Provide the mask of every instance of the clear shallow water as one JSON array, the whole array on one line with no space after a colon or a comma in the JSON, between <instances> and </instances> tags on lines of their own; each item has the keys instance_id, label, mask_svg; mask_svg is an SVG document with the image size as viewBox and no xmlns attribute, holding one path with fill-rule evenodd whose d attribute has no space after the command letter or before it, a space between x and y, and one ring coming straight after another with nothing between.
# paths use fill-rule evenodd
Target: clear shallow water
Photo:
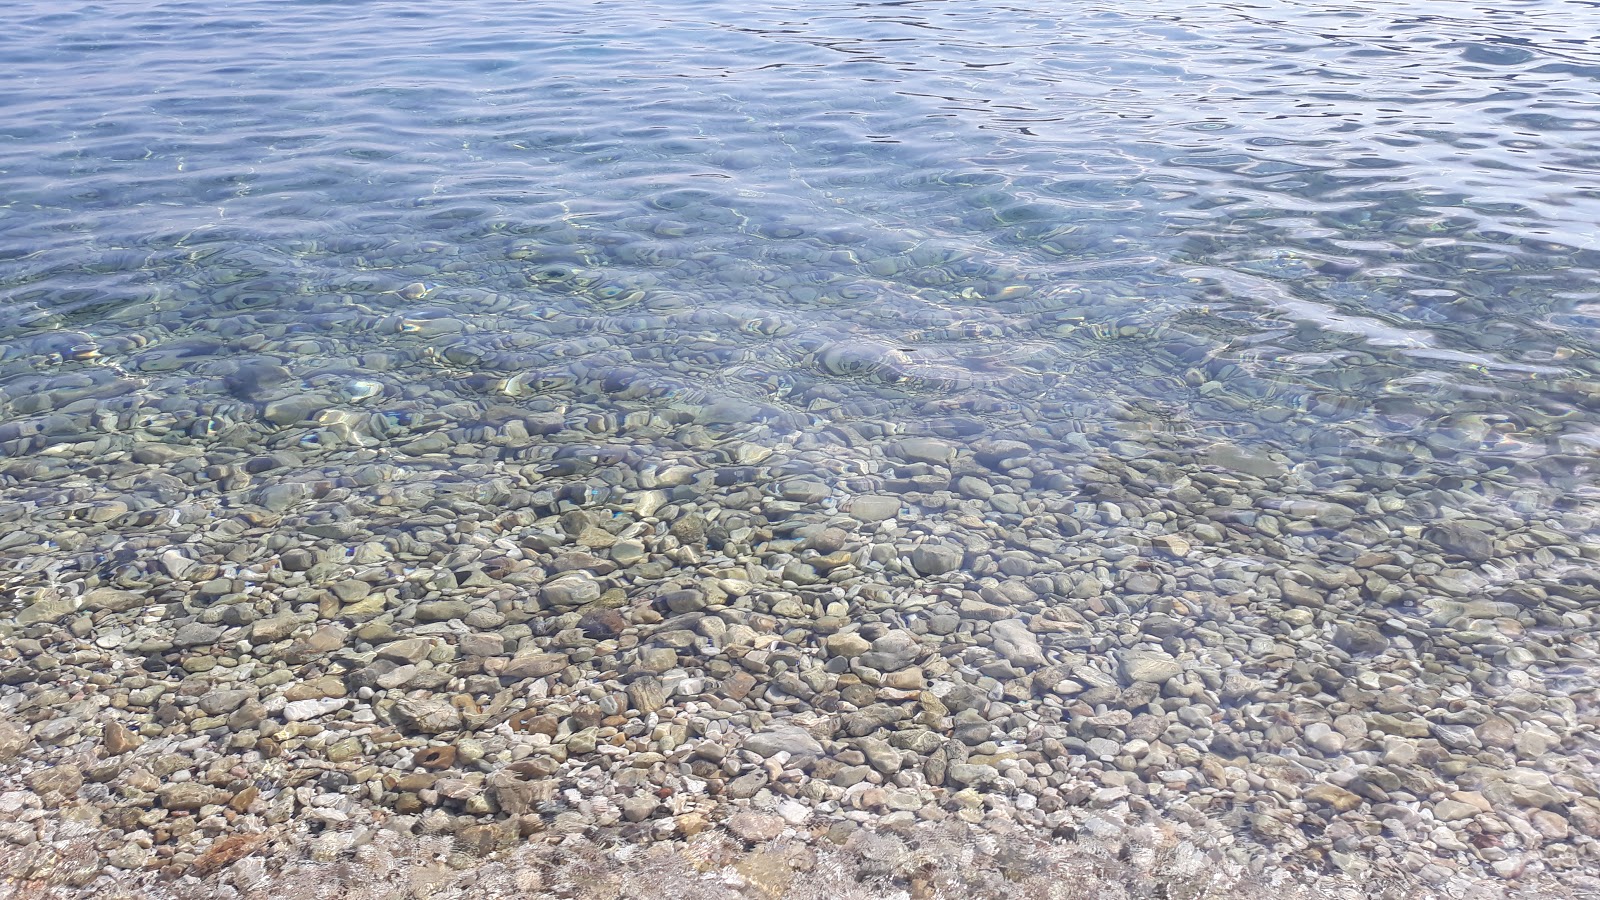
<instances>
[{"instance_id":1,"label":"clear shallow water","mask_svg":"<svg viewBox=\"0 0 1600 900\"><path fill-rule=\"evenodd\" d=\"M702 563L640 505L651 488L712 517L706 567L766 569L785 591L845 604L852 622L911 628L895 609L981 592L1040 614L1052 663L1087 649L1096 665L1145 640L1215 668L1183 689L1217 711L1184 720L1190 746L1265 759L1289 754L1318 774L1380 760L1341 678L1413 703L1464 747L1497 698L1527 690L1506 713L1538 741L1495 744L1492 765L1596 770L1576 712L1592 705L1594 465L1599 439L1600 18L1593 4L1290 3L1019 6L982 2L748 8L736 3L21 3L7 6L0 49L0 564L9 598L32 603L112 584L189 604L202 580L265 615L307 600L272 568L292 545L319 578L346 564L415 616L408 580L424 563L453 569L428 588L491 590L517 540L545 565L549 520L584 506L651 538L653 558L603 581L635 601ZM1250 679L1290 686L1293 725L1355 715L1348 739L1308 741L1267 722ZM950 612L941 650L1001 692L985 625ZM843 520L875 542L821 568L804 528ZM1468 760L1425 755L1411 801L1473 785ZM964 543L944 583L905 558L907 535ZM100 615L96 646L179 659L137 626ZM871 493L902 497L900 512L859 513ZM1296 584L1332 599L1289 616ZM1355 833L1324 841L1340 853L1375 851ZM785 624L784 639L816 649L821 637ZM1245 736L1208 745L1210 720Z\"/></svg>"},{"instance_id":2,"label":"clear shallow water","mask_svg":"<svg viewBox=\"0 0 1600 900\"><path fill-rule=\"evenodd\" d=\"M0 160L5 415L13 457L96 427L72 403L97 397L124 417L162 407L173 429L212 435L257 428L260 401L288 391L383 392L333 405L361 442L385 411L418 419L459 397L483 410L506 378L553 409L575 400L623 418L631 411L770 422L791 433L843 420L932 431L1050 422L1085 430L1179 430L1302 452L1308 444L1362 444L1414 463L1425 446L1443 467L1521 471L1558 453L1583 466L1594 446L1595 221L1600 218L1593 7L1561 2L1438 11L1438 4L1260 4L1210 8L913 4L752 9L742 4L237 4L224 11L188 4L16 5L0 49L10 68ZM1568 491L1531 477L1544 503Z\"/></svg>"}]
</instances>

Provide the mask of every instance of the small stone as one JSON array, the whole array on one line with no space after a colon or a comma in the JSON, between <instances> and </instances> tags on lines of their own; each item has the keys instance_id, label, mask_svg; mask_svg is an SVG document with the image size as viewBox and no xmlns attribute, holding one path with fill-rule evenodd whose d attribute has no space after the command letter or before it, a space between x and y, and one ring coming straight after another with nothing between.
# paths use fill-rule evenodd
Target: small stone
<instances>
[{"instance_id":1,"label":"small stone","mask_svg":"<svg viewBox=\"0 0 1600 900\"><path fill-rule=\"evenodd\" d=\"M665 704L665 693L662 683L658 678L647 676L638 679L629 684L626 690L633 708L641 714L649 714L662 708Z\"/></svg>"},{"instance_id":2,"label":"small stone","mask_svg":"<svg viewBox=\"0 0 1600 900\"><path fill-rule=\"evenodd\" d=\"M173 635L173 645L182 648L211 645L216 643L221 637L225 629L219 626L196 623L192 623L180 627Z\"/></svg>"},{"instance_id":3,"label":"small stone","mask_svg":"<svg viewBox=\"0 0 1600 900\"><path fill-rule=\"evenodd\" d=\"M288 703L284 706L282 714L286 721L291 722L306 721L317 718L345 707L350 702L345 699L329 698L296 701Z\"/></svg>"},{"instance_id":4,"label":"small stone","mask_svg":"<svg viewBox=\"0 0 1600 900\"><path fill-rule=\"evenodd\" d=\"M1452 822L1471 818L1479 814L1479 810L1473 806L1453 799L1443 799L1434 804L1433 813L1436 819L1443 822Z\"/></svg>"},{"instance_id":5,"label":"small stone","mask_svg":"<svg viewBox=\"0 0 1600 900\"><path fill-rule=\"evenodd\" d=\"M1388 640L1375 626L1365 623L1350 623L1337 625L1333 637L1333 642L1335 646L1351 654L1360 655L1364 654L1373 655L1384 652L1388 646Z\"/></svg>"},{"instance_id":6,"label":"small stone","mask_svg":"<svg viewBox=\"0 0 1600 900\"><path fill-rule=\"evenodd\" d=\"M157 793L162 805L169 810L190 811L197 810L206 805L220 805L230 799L231 795L209 785L193 782L182 782L163 786Z\"/></svg>"},{"instance_id":7,"label":"small stone","mask_svg":"<svg viewBox=\"0 0 1600 900\"><path fill-rule=\"evenodd\" d=\"M1179 558L1187 557L1191 550L1190 542L1184 537L1177 535L1159 535L1151 539L1152 546L1157 550Z\"/></svg>"}]
</instances>

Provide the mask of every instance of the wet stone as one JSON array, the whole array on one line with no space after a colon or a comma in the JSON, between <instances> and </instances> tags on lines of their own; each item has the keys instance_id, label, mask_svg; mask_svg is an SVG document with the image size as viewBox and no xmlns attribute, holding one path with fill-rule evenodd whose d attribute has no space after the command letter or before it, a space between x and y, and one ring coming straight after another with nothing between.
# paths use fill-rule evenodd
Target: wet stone
<instances>
[{"instance_id":1,"label":"wet stone","mask_svg":"<svg viewBox=\"0 0 1600 900\"><path fill-rule=\"evenodd\" d=\"M925 576L938 576L951 572L960 567L964 557L964 551L958 546L943 542L921 544L911 551L910 560L916 571Z\"/></svg>"}]
</instances>

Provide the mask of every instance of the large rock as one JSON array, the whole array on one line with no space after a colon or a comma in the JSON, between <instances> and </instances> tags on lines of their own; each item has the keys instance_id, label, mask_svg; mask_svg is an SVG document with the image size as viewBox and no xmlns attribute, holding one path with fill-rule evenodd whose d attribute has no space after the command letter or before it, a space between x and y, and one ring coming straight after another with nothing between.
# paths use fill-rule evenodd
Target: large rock
<instances>
[{"instance_id":1,"label":"large rock","mask_svg":"<svg viewBox=\"0 0 1600 900\"><path fill-rule=\"evenodd\" d=\"M1453 520L1428 529L1424 536L1450 555L1472 562L1484 562L1495 554L1494 528L1488 523L1466 520Z\"/></svg>"},{"instance_id":2,"label":"large rock","mask_svg":"<svg viewBox=\"0 0 1600 900\"><path fill-rule=\"evenodd\" d=\"M965 553L960 546L945 542L929 542L913 548L910 557L911 562L916 571L925 576L937 576L956 570L962 563Z\"/></svg>"},{"instance_id":3,"label":"large rock","mask_svg":"<svg viewBox=\"0 0 1600 900\"><path fill-rule=\"evenodd\" d=\"M600 598L602 591L600 584L592 576L585 572L570 572L545 583L541 591L541 598L546 606L561 609L573 608L592 603Z\"/></svg>"},{"instance_id":4,"label":"large rock","mask_svg":"<svg viewBox=\"0 0 1600 900\"><path fill-rule=\"evenodd\" d=\"M782 726L753 734L744 740L743 748L768 759L782 752L786 752L792 756L820 756L824 749L818 740L803 728L796 726Z\"/></svg>"},{"instance_id":5,"label":"large rock","mask_svg":"<svg viewBox=\"0 0 1600 900\"><path fill-rule=\"evenodd\" d=\"M179 628L174 635L173 640L174 646L182 648L211 645L217 642L226 630L220 626L197 623L190 623Z\"/></svg>"},{"instance_id":6,"label":"large rock","mask_svg":"<svg viewBox=\"0 0 1600 900\"><path fill-rule=\"evenodd\" d=\"M501 677L514 679L533 678L542 678L560 671L569 665L569 658L566 654L556 653L532 653L513 657L500 673Z\"/></svg>"},{"instance_id":7,"label":"large rock","mask_svg":"<svg viewBox=\"0 0 1600 900\"><path fill-rule=\"evenodd\" d=\"M1121 661L1121 672L1124 680L1130 683L1140 683L1163 684L1182 673L1183 667L1176 659L1162 651L1151 649L1137 649L1126 652Z\"/></svg>"},{"instance_id":8,"label":"large rock","mask_svg":"<svg viewBox=\"0 0 1600 900\"><path fill-rule=\"evenodd\" d=\"M896 630L887 633L872 643L872 649L859 657L862 664L881 671L895 671L910 665L920 654L921 648L915 636L908 631Z\"/></svg>"},{"instance_id":9,"label":"large rock","mask_svg":"<svg viewBox=\"0 0 1600 900\"><path fill-rule=\"evenodd\" d=\"M458 730L462 723L460 711L444 698L403 698L394 705L392 712L395 722L410 731L433 734Z\"/></svg>"},{"instance_id":10,"label":"large rock","mask_svg":"<svg viewBox=\"0 0 1600 900\"><path fill-rule=\"evenodd\" d=\"M1025 669L1032 669L1046 665L1048 661L1038 640L1030 631L1025 621L1020 619L1012 619L993 623L991 627L991 635L994 641L995 649L1014 666Z\"/></svg>"}]
</instances>

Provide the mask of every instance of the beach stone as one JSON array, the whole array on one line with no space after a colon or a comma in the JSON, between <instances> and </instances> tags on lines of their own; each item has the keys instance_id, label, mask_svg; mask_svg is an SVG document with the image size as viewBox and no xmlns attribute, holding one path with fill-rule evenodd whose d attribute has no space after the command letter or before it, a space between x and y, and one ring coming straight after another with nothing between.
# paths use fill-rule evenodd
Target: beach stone
<instances>
[{"instance_id":1,"label":"beach stone","mask_svg":"<svg viewBox=\"0 0 1600 900\"><path fill-rule=\"evenodd\" d=\"M1383 653L1388 647L1388 639L1373 625L1366 623L1348 623L1337 625L1332 640L1336 647L1350 653L1360 655L1372 655Z\"/></svg>"},{"instance_id":2,"label":"beach stone","mask_svg":"<svg viewBox=\"0 0 1600 900\"><path fill-rule=\"evenodd\" d=\"M902 504L901 500L896 497L880 495L865 495L854 498L849 508L849 514L860 521L871 524L894 518L898 515Z\"/></svg>"},{"instance_id":3,"label":"beach stone","mask_svg":"<svg viewBox=\"0 0 1600 900\"><path fill-rule=\"evenodd\" d=\"M666 702L666 691L660 679L650 676L644 676L627 685L626 692L633 708L642 714L649 714L664 707Z\"/></svg>"},{"instance_id":4,"label":"beach stone","mask_svg":"<svg viewBox=\"0 0 1600 900\"><path fill-rule=\"evenodd\" d=\"M1530 760L1537 760L1561 746L1561 737L1541 722L1534 721L1527 724L1522 732L1518 733L1514 740L1514 748L1519 757Z\"/></svg>"},{"instance_id":5,"label":"beach stone","mask_svg":"<svg viewBox=\"0 0 1600 900\"><path fill-rule=\"evenodd\" d=\"M1436 819L1443 822L1451 822L1469 819L1479 814L1480 810L1472 805L1455 800L1446 798L1435 803L1433 807L1433 814Z\"/></svg>"},{"instance_id":6,"label":"beach stone","mask_svg":"<svg viewBox=\"0 0 1600 900\"><path fill-rule=\"evenodd\" d=\"M1359 807L1363 801L1359 795L1343 788L1330 784L1325 783L1316 785L1306 790L1302 796L1310 801L1324 804L1341 813L1350 811Z\"/></svg>"},{"instance_id":7,"label":"beach stone","mask_svg":"<svg viewBox=\"0 0 1600 900\"><path fill-rule=\"evenodd\" d=\"M1038 668L1048 663L1038 639L1032 634L1025 621L1018 619L1012 619L1004 621L996 622L989 627L997 651L1013 665L1025 669Z\"/></svg>"},{"instance_id":8,"label":"beach stone","mask_svg":"<svg viewBox=\"0 0 1600 900\"><path fill-rule=\"evenodd\" d=\"M557 608L570 608L592 603L600 599L602 592L600 584L590 574L583 572L571 572L562 575L546 583L541 590L541 597L545 605Z\"/></svg>"},{"instance_id":9,"label":"beach stone","mask_svg":"<svg viewBox=\"0 0 1600 900\"><path fill-rule=\"evenodd\" d=\"M916 660L922 650L915 635L908 631L894 630L885 634L873 642L870 650L859 657L862 664L881 671L892 671L904 668Z\"/></svg>"},{"instance_id":10,"label":"beach stone","mask_svg":"<svg viewBox=\"0 0 1600 900\"><path fill-rule=\"evenodd\" d=\"M1447 553L1470 562L1477 562L1489 559L1495 554L1494 527L1491 523L1470 520L1457 519L1429 528L1425 533L1425 538L1436 544Z\"/></svg>"},{"instance_id":11,"label":"beach stone","mask_svg":"<svg viewBox=\"0 0 1600 900\"><path fill-rule=\"evenodd\" d=\"M181 811L193 811L208 805L221 805L227 802L231 795L224 791L209 785L193 782L164 785L157 793L163 807L170 810Z\"/></svg>"},{"instance_id":12,"label":"beach stone","mask_svg":"<svg viewBox=\"0 0 1600 900\"><path fill-rule=\"evenodd\" d=\"M825 646L829 656L840 656L850 658L859 657L871 650L872 644L858 633L854 632L839 632L828 636L825 640Z\"/></svg>"},{"instance_id":13,"label":"beach stone","mask_svg":"<svg viewBox=\"0 0 1600 900\"><path fill-rule=\"evenodd\" d=\"M1158 535L1151 539L1152 546L1157 550L1179 558L1187 557L1191 550L1191 543L1181 535Z\"/></svg>"},{"instance_id":14,"label":"beach stone","mask_svg":"<svg viewBox=\"0 0 1600 900\"><path fill-rule=\"evenodd\" d=\"M108 753L114 756L123 754L136 749L144 743L144 739L121 723L116 721L111 721L106 723L102 731L102 740ZM3 746L0 746L0 760L5 758Z\"/></svg>"},{"instance_id":15,"label":"beach stone","mask_svg":"<svg viewBox=\"0 0 1600 900\"><path fill-rule=\"evenodd\" d=\"M643 794L630 797L623 801L622 806L623 817L626 821L636 823L644 821L652 816L659 807L659 801L655 797Z\"/></svg>"},{"instance_id":16,"label":"beach stone","mask_svg":"<svg viewBox=\"0 0 1600 900\"><path fill-rule=\"evenodd\" d=\"M893 447L893 452L902 459L912 462L924 462L936 465L948 465L955 457L956 449L953 445L937 440L922 438L913 438L897 442Z\"/></svg>"},{"instance_id":17,"label":"beach stone","mask_svg":"<svg viewBox=\"0 0 1600 900\"><path fill-rule=\"evenodd\" d=\"M530 653L513 657L500 672L501 677L510 679L541 678L557 673L569 665L571 659L564 653Z\"/></svg>"},{"instance_id":18,"label":"beach stone","mask_svg":"<svg viewBox=\"0 0 1600 900\"><path fill-rule=\"evenodd\" d=\"M200 710L209 716L225 715L237 709L247 701L256 699L258 692L254 689L224 689L211 691L201 696L197 704Z\"/></svg>"},{"instance_id":19,"label":"beach stone","mask_svg":"<svg viewBox=\"0 0 1600 900\"><path fill-rule=\"evenodd\" d=\"M27 731L19 724L9 719L0 719L0 762L6 762L16 758L31 744L31 738Z\"/></svg>"},{"instance_id":20,"label":"beach stone","mask_svg":"<svg viewBox=\"0 0 1600 900\"><path fill-rule=\"evenodd\" d=\"M45 599L37 600L16 613L15 620L19 625L31 625L41 623L56 622L76 612L79 607L78 601L61 597L60 599Z\"/></svg>"},{"instance_id":21,"label":"beach stone","mask_svg":"<svg viewBox=\"0 0 1600 900\"><path fill-rule=\"evenodd\" d=\"M429 734L437 734L460 729L462 722L460 711L444 698L404 698L394 703L393 712L395 721L407 730Z\"/></svg>"},{"instance_id":22,"label":"beach stone","mask_svg":"<svg viewBox=\"0 0 1600 900\"><path fill-rule=\"evenodd\" d=\"M781 726L752 734L743 741L744 748L766 759L783 752L796 756L819 756L824 752L820 742L806 730L798 726Z\"/></svg>"},{"instance_id":23,"label":"beach stone","mask_svg":"<svg viewBox=\"0 0 1600 900\"><path fill-rule=\"evenodd\" d=\"M961 547L947 542L930 542L916 546L911 552L911 562L916 571L925 576L936 576L945 574L959 568L964 558L964 552Z\"/></svg>"},{"instance_id":24,"label":"beach stone","mask_svg":"<svg viewBox=\"0 0 1600 900\"><path fill-rule=\"evenodd\" d=\"M1124 682L1135 683L1163 684L1181 674L1183 670L1182 664L1174 658L1162 651L1150 649L1137 649L1126 652L1119 665Z\"/></svg>"},{"instance_id":25,"label":"beach stone","mask_svg":"<svg viewBox=\"0 0 1600 900\"><path fill-rule=\"evenodd\" d=\"M900 770L902 766L902 757L900 752L881 739L873 738L865 738L860 741L859 748L866 757L868 763L871 767L884 774L892 774Z\"/></svg>"},{"instance_id":26,"label":"beach stone","mask_svg":"<svg viewBox=\"0 0 1600 900\"><path fill-rule=\"evenodd\" d=\"M1285 465L1260 452L1248 451L1233 444L1218 444L1205 451L1201 456L1200 460L1203 465L1214 466L1229 471L1264 479L1281 477L1289 471Z\"/></svg>"},{"instance_id":27,"label":"beach stone","mask_svg":"<svg viewBox=\"0 0 1600 900\"><path fill-rule=\"evenodd\" d=\"M670 534L684 544L692 546L701 545L705 543L708 522L704 516L695 513L680 517L672 523L669 529Z\"/></svg>"},{"instance_id":28,"label":"beach stone","mask_svg":"<svg viewBox=\"0 0 1600 900\"><path fill-rule=\"evenodd\" d=\"M224 633L226 629L220 626L197 623L192 623L180 627L173 635L173 645L182 648L211 645L216 643Z\"/></svg>"},{"instance_id":29,"label":"beach stone","mask_svg":"<svg viewBox=\"0 0 1600 900\"><path fill-rule=\"evenodd\" d=\"M287 637L299 626L300 622L294 617L285 615L260 619L250 625L250 641L256 645L274 643Z\"/></svg>"},{"instance_id":30,"label":"beach stone","mask_svg":"<svg viewBox=\"0 0 1600 900\"><path fill-rule=\"evenodd\" d=\"M350 703L347 699L335 698L322 698L296 701L288 703L284 706L282 714L286 721L291 722L308 721L338 710L342 709Z\"/></svg>"},{"instance_id":31,"label":"beach stone","mask_svg":"<svg viewBox=\"0 0 1600 900\"><path fill-rule=\"evenodd\" d=\"M773 840L780 836L788 825L780 815L752 810L742 810L731 815L726 823L728 831L747 844L757 844Z\"/></svg>"},{"instance_id":32,"label":"beach stone","mask_svg":"<svg viewBox=\"0 0 1600 900\"><path fill-rule=\"evenodd\" d=\"M631 566L645 559L647 555L644 544L638 540L630 539L618 540L610 549L610 558L621 566Z\"/></svg>"},{"instance_id":33,"label":"beach stone","mask_svg":"<svg viewBox=\"0 0 1600 900\"><path fill-rule=\"evenodd\" d=\"M442 622L466 618L472 611L472 605L466 600L440 600L426 602L419 604L416 610L416 620L423 623Z\"/></svg>"},{"instance_id":34,"label":"beach stone","mask_svg":"<svg viewBox=\"0 0 1600 900\"><path fill-rule=\"evenodd\" d=\"M142 607L150 602L146 595L138 592L102 587L89 591L83 598L82 608L91 611L125 612Z\"/></svg>"}]
</instances>

